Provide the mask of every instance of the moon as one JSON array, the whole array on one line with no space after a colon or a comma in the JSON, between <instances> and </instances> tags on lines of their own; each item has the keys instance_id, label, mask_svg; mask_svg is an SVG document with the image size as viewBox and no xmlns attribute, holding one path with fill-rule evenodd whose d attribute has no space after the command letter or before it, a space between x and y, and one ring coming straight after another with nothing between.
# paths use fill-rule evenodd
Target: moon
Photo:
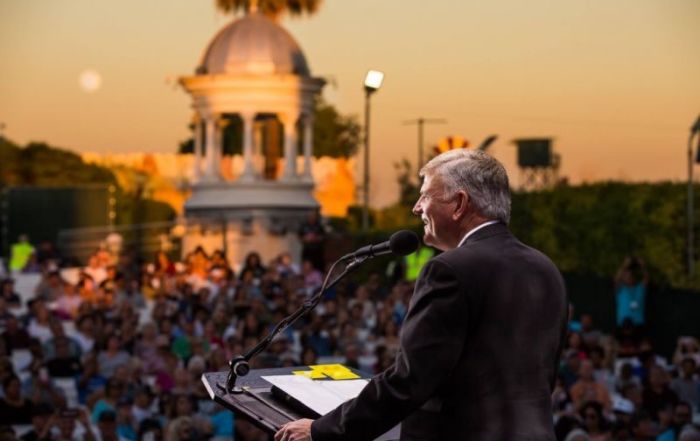
<instances>
[{"instance_id":1,"label":"moon","mask_svg":"<svg viewBox=\"0 0 700 441\"><path fill-rule=\"evenodd\" d=\"M90 69L86 69L80 73L78 80L80 88L87 93L93 93L100 89L102 83L102 79L100 74L96 70Z\"/></svg>"}]
</instances>

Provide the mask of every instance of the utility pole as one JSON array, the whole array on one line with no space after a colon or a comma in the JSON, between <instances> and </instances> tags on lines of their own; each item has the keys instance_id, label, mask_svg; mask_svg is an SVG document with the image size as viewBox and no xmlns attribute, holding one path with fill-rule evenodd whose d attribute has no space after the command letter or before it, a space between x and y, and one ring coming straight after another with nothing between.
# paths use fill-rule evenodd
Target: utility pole
<instances>
[{"instance_id":1,"label":"utility pole","mask_svg":"<svg viewBox=\"0 0 700 441\"><path fill-rule=\"evenodd\" d=\"M695 261L694 226L694 206L693 183L693 150L692 145L693 139L698 133L698 149L700 155L700 115L696 121L690 129L690 135L688 140L687 153L687 166L688 170L687 189L687 255L688 277L691 282L694 276Z\"/></svg>"},{"instance_id":2,"label":"utility pole","mask_svg":"<svg viewBox=\"0 0 700 441\"><path fill-rule=\"evenodd\" d=\"M417 164L417 168L416 172L420 171L424 161L423 157L424 147L424 124L443 124L447 123L447 120L442 118L428 118L421 117L411 120L404 121L403 125L417 125L418 129L418 145Z\"/></svg>"}]
</instances>

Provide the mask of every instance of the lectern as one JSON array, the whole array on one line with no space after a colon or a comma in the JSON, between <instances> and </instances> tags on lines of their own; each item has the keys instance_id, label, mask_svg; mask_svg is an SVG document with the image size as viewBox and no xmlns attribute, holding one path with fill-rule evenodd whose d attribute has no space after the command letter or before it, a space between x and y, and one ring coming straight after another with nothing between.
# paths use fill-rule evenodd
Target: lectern
<instances>
[{"instance_id":1,"label":"lectern","mask_svg":"<svg viewBox=\"0 0 700 441\"><path fill-rule=\"evenodd\" d=\"M242 389L242 393L229 393L226 389L226 384L228 372L218 372L204 373L201 378L212 400L220 404L229 410L235 413L237 417L246 419L254 425L264 431L272 438L274 434L280 427L288 422L302 418L318 418L319 415L289 398L277 393L273 393L271 384L261 377L280 375L291 375L293 371L308 370L307 366L282 368L260 369L251 370L247 376L238 378L238 386ZM391 430L377 439L377 441L391 441L399 439L400 430L398 425ZM362 378L369 378L363 372L352 369L351 370Z\"/></svg>"}]
</instances>

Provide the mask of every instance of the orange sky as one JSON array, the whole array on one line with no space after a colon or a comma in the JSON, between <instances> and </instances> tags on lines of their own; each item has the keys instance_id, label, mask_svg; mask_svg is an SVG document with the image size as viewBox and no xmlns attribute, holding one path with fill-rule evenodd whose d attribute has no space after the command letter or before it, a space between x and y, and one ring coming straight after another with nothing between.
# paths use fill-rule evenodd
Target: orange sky
<instances>
[{"instance_id":1,"label":"orange sky","mask_svg":"<svg viewBox=\"0 0 700 441\"><path fill-rule=\"evenodd\" d=\"M372 156L373 205L384 205L396 199L394 161L403 156L416 161L416 129L401 122L421 116L446 118L449 124L425 127L428 145L447 135L462 135L476 144L491 133L500 135L491 152L508 166L514 183L519 182L511 139L528 136L553 136L562 159L561 173L574 182L608 179L647 180L684 179L687 130L700 111L700 2L696 0L529 0L468 1L464 0L326 0L317 16L282 21L303 47L313 74L333 78L324 95L344 112L361 115L363 107L362 79L368 68L386 71L384 87L373 97ZM86 0L5 0L0 3L0 121L6 125L4 135L20 143L38 139L82 151L122 152L133 151L173 152L188 133L189 97L172 82L177 76L191 73L211 36L232 18L216 13L213 0L124 0L117 2ZM78 75L88 67L101 73L103 84L97 92L85 93L78 85Z\"/></svg>"}]
</instances>

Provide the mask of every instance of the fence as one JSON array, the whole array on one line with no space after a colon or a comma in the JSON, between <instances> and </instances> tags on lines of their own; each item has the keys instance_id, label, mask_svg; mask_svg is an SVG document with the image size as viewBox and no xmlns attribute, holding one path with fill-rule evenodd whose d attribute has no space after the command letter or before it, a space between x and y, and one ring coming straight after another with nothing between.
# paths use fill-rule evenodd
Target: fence
<instances>
[{"instance_id":1,"label":"fence","mask_svg":"<svg viewBox=\"0 0 700 441\"><path fill-rule=\"evenodd\" d=\"M677 338L684 335L700 337L700 292L669 288L651 284L648 289L646 305L646 332L649 336L656 350L665 356L670 357L675 349ZM606 333L614 333L616 328L615 290L612 277L608 279L586 275L566 274L565 278L570 301L575 306L574 317L578 318L582 313L589 313L593 316L596 326Z\"/></svg>"}]
</instances>

